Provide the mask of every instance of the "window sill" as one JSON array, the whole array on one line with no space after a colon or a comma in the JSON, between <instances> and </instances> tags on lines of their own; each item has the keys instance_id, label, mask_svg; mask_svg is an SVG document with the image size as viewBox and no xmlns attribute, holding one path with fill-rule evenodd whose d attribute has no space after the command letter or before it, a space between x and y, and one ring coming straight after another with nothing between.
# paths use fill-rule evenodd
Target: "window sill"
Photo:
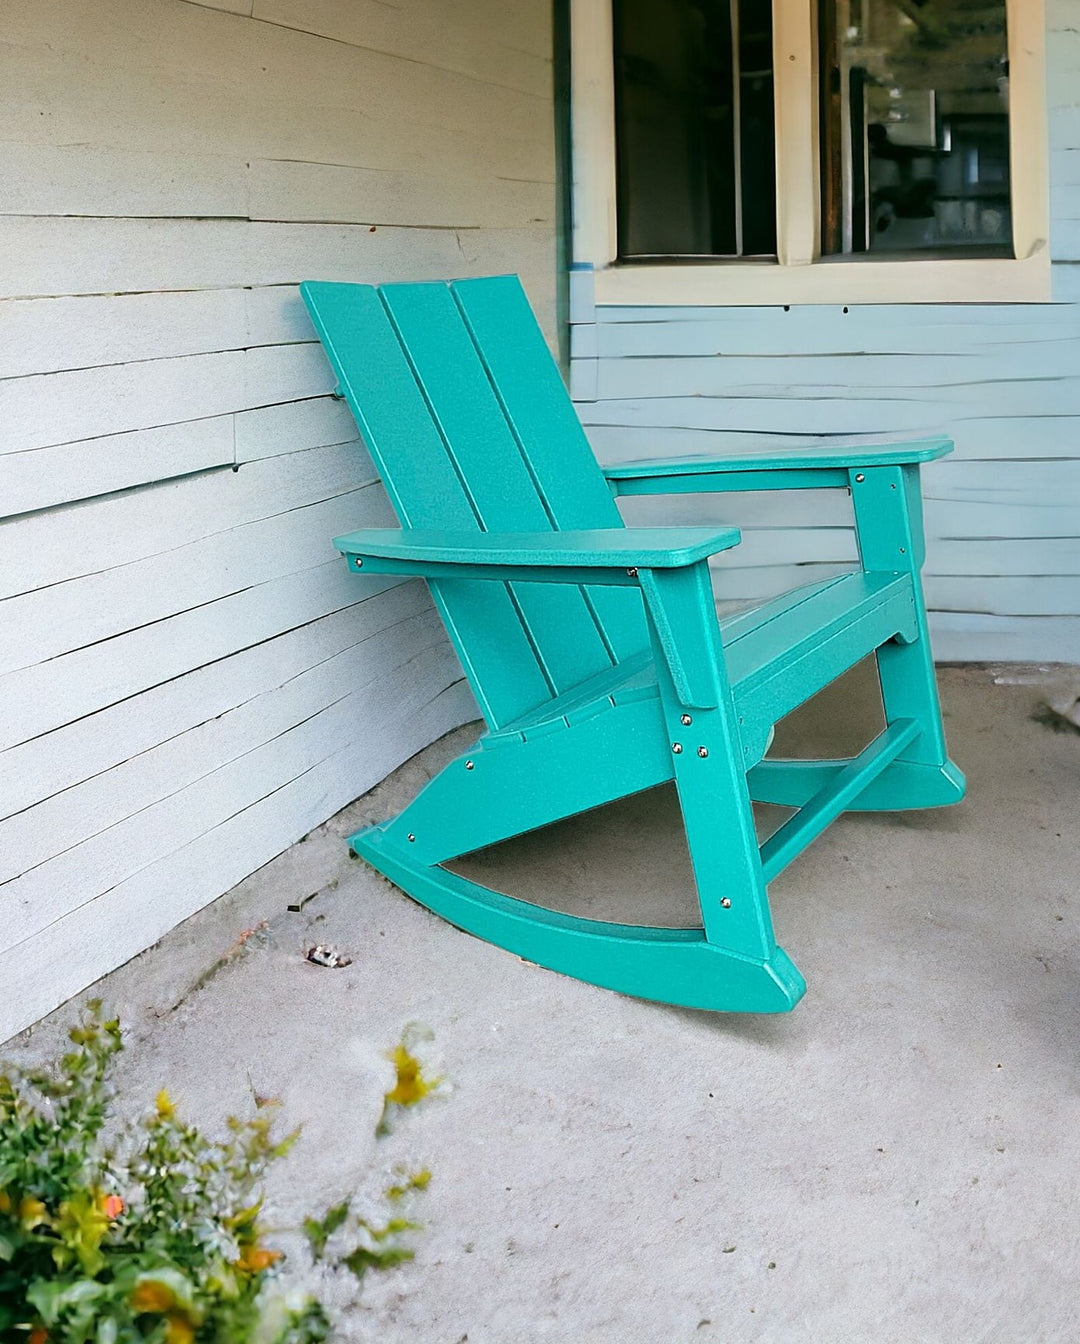
<instances>
[{"instance_id":1,"label":"window sill","mask_svg":"<svg viewBox=\"0 0 1080 1344\"><path fill-rule=\"evenodd\" d=\"M982 303L1051 303L1051 269L1048 249L1044 245L1026 259L972 258L879 261L862 258L841 258L797 266L768 263L636 264L595 269L595 304L619 306L731 306Z\"/></svg>"}]
</instances>

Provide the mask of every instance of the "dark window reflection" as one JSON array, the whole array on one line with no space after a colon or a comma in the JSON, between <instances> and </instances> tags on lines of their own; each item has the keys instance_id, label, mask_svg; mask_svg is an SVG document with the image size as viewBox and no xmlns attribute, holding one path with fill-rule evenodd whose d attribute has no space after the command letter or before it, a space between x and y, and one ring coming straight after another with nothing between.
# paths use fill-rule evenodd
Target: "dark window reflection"
<instances>
[{"instance_id":1,"label":"dark window reflection","mask_svg":"<svg viewBox=\"0 0 1080 1344\"><path fill-rule=\"evenodd\" d=\"M615 0L615 67L619 253L621 257L773 255L776 249L771 0Z\"/></svg>"},{"instance_id":2,"label":"dark window reflection","mask_svg":"<svg viewBox=\"0 0 1080 1344\"><path fill-rule=\"evenodd\" d=\"M822 253L966 251L984 255L1008 254L1011 247L1006 0L821 0L819 27L821 38Z\"/></svg>"}]
</instances>

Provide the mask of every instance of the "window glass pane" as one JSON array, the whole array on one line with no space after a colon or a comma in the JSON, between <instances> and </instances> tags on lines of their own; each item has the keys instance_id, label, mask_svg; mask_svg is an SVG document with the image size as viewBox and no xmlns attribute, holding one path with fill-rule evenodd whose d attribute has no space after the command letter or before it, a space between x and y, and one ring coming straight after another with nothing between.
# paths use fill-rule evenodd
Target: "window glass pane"
<instances>
[{"instance_id":1,"label":"window glass pane","mask_svg":"<svg viewBox=\"0 0 1080 1344\"><path fill-rule=\"evenodd\" d=\"M821 37L822 252L826 254L873 252L1009 254L1011 246L1006 0L821 0L819 30Z\"/></svg>"},{"instance_id":2,"label":"window glass pane","mask_svg":"<svg viewBox=\"0 0 1080 1344\"><path fill-rule=\"evenodd\" d=\"M615 70L619 253L621 257L770 255L775 253L775 180L771 0L615 0Z\"/></svg>"}]
</instances>

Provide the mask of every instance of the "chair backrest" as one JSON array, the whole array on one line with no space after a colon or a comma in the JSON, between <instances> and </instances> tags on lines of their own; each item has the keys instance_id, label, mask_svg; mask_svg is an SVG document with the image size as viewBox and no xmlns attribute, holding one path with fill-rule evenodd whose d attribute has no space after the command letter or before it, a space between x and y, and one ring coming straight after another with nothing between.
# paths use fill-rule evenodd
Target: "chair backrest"
<instances>
[{"instance_id":1,"label":"chair backrest","mask_svg":"<svg viewBox=\"0 0 1080 1344\"><path fill-rule=\"evenodd\" d=\"M488 531L571 530L622 526L620 515L517 277L509 276L453 282L365 285L305 282L301 292L402 526ZM487 722L497 728L646 646L648 641L639 593L629 588L451 580L429 585Z\"/></svg>"}]
</instances>

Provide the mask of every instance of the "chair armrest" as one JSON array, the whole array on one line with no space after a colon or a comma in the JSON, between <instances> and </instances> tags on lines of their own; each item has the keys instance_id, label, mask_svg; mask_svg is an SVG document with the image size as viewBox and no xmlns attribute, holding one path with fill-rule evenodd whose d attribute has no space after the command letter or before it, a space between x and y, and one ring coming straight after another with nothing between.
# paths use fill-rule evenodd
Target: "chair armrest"
<instances>
[{"instance_id":1,"label":"chair armrest","mask_svg":"<svg viewBox=\"0 0 1080 1344\"><path fill-rule=\"evenodd\" d=\"M659 459L613 464L602 469L616 495L704 492L742 490L837 487L848 486L851 471L879 466L915 465L945 456L953 449L952 441L943 435L914 440L860 443L847 439L817 445L787 448L771 447L762 451L712 458Z\"/></svg>"},{"instance_id":2,"label":"chair armrest","mask_svg":"<svg viewBox=\"0 0 1080 1344\"><path fill-rule=\"evenodd\" d=\"M678 569L693 565L738 544L742 534L732 527L659 527L513 533L490 533L417 529L365 529L336 538L333 545L350 560L350 567L366 572L496 580L523 578L531 581L621 583L632 581L638 569Z\"/></svg>"}]
</instances>

